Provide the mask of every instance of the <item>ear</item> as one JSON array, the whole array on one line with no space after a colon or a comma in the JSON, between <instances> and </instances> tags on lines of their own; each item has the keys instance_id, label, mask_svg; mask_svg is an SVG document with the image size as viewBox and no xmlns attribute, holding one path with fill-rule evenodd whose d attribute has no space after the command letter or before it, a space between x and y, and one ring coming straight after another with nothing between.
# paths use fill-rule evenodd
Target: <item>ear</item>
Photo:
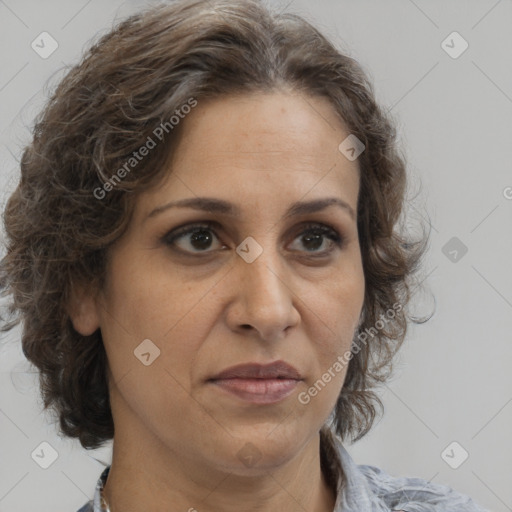
<instances>
[{"instance_id":1,"label":"ear","mask_svg":"<svg viewBox=\"0 0 512 512\"><path fill-rule=\"evenodd\" d=\"M76 331L84 336L88 336L94 333L100 326L96 295L93 291L92 286L87 286L80 284L72 283L69 300L66 308L74 328Z\"/></svg>"}]
</instances>

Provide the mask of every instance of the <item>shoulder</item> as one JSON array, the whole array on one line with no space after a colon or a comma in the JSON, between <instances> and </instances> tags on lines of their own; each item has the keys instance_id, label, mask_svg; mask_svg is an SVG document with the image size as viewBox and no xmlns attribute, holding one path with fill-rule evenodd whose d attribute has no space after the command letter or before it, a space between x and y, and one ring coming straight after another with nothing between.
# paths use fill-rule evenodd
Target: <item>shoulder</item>
<instances>
[{"instance_id":1,"label":"shoulder","mask_svg":"<svg viewBox=\"0 0 512 512\"><path fill-rule=\"evenodd\" d=\"M357 465L358 469L365 478L374 494L386 503L391 510L401 510L408 512L489 512L477 504L468 496L442 484L430 482L421 478L414 477L394 476L377 467L369 465Z\"/></svg>"},{"instance_id":2,"label":"shoulder","mask_svg":"<svg viewBox=\"0 0 512 512\"><path fill-rule=\"evenodd\" d=\"M415 477L394 476L382 469L372 465L357 464L346 449L338 436L332 436L335 457L340 463L340 472L338 480L338 494L335 512L357 512L361 510L368 510L374 512L489 512L474 501L468 496L442 484L430 482L424 479Z\"/></svg>"}]
</instances>

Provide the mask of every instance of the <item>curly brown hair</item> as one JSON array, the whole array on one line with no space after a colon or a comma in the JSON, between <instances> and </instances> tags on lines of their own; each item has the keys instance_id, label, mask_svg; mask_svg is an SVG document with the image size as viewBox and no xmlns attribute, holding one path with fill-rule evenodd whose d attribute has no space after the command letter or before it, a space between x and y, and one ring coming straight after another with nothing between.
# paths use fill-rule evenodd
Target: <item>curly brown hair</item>
<instances>
[{"instance_id":1,"label":"curly brown hair","mask_svg":"<svg viewBox=\"0 0 512 512\"><path fill-rule=\"evenodd\" d=\"M342 439L358 440L370 430L381 402L372 389L390 377L393 359L405 337L408 321L423 322L409 315L406 307L412 296L412 280L428 244L425 232L415 242L399 230L406 189L406 160L397 147L395 122L376 103L372 86L359 63L341 52L306 20L295 14L273 12L257 0L181 0L149 8L128 18L98 40L60 82L36 122L31 143L24 149L21 160L21 180L7 202L3 215L7 250L0 266L1 296L11 298L2 320L2 332L23 322L22 347L24 355L38 369L45 410L51 407L58 415L62 433L78 440L85 449L97 448L115 435L107 382L107 360L100 329L86 337L74 330L67 308L76 285L103 286L108 248L126 231L138 194L164 177L167 162L178 140L182 122L134 170L113 186L111 177L153 133L155 127L165 122L190 100L289 89L312 96L326 97L347 128L367 147L359 157L360 179L357 222L366 287L359 331L373 334L370 339L354 338L353 351L344 385L333 412L336 431ZM392 309L396 312L383 329L374 328L380 317Z\"/></svg>"}]
</instances>

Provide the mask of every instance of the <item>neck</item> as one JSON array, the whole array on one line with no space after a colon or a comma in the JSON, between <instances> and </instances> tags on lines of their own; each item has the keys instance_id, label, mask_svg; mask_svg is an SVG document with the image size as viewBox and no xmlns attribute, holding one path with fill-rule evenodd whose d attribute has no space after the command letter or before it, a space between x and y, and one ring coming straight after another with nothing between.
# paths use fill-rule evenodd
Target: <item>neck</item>
<instances>
[{"instance_id":1,"label":"neck","mask_svg":"<svg viewBox=\"0 0 512 512\"><path fill-rule=\"evenodd\" d=\"M112 512L132 512L156 508L169 511L212 512L220 510L224 512L239 512L241 502L246 512L258 512L277 510L284 512L333 512L336 496L321 468L320 455L320 435L314 436L297 456L286 463L269 470L246 475L234 474L215 466L211 467L190 460L178 451L173 452L153 438L133 436L116 429L111 469L104 490L104 496ZM130 440L145 439L144 445Z\"/></svg>"}]
</instances>

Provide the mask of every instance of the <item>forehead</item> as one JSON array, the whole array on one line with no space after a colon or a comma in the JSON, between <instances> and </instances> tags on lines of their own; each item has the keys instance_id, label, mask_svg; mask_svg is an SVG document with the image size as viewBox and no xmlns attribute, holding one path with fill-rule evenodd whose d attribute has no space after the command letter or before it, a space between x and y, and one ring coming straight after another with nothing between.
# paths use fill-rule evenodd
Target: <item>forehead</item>
<instances>
[{"instance_id":1,"label":"forehead","mask_svg":"<svg viewBox=\"0 0 512 512\"><path fill-rule=\"evenodd\" d=\"M182 132L172 157L168 175L164 182L141 197L140 209L146 211L160 201L187 197L213 195L233 202L252 201L256 199L260 205L264 197L270 202L274 199L279 202L295 201L299 198L314 199L327 194L340 196L355 208L359 185L359 170L357 161L349 161L338 149L339 144L349 135L349 131L326 98L306 96L298 93L257 93L199 101L195 109L182 120Z\"/></svg>"}]
</instances>

